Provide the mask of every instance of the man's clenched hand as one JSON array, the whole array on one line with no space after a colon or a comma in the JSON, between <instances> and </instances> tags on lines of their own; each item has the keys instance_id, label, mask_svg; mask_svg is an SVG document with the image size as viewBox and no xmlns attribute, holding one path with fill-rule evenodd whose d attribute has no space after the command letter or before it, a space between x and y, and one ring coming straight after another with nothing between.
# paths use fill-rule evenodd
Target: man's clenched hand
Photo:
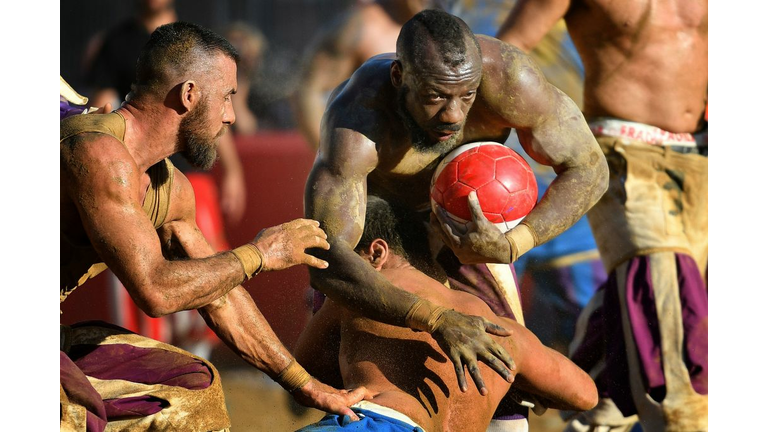
<instances>
[{"instance_id":1,"label":"man's clenched hand","mask_svg":"<svg viewBox=\"0 0 768 432\"><path fill-rule=\"evenodd\" d=\"M452 249L457 258L464 264L489 263L509 263L511 258L511 247L509 242L501 231L485 217L480 207L476 192L469 193L468 201L472 216L472 221L467 224L468 229L466 233L461 233L452 227L451 222L444 209L438 207L435 212L431 213L431 225L441 236L445 244Z\"/></svg>"}]
</instances>

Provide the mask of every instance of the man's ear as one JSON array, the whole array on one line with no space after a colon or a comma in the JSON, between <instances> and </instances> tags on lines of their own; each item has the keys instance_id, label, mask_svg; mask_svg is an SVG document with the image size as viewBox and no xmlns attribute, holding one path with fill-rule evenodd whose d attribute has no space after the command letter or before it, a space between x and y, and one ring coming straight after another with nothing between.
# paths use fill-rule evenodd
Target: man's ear
<instances>
[{"instance_id":1,"label":"man's ear","mask_svg":"<svg viewBox=\"0 0 768 432\"><path fill-rule=\"evenodd\" d=\"M390 76L393 87L399 88L403 85L403 69L402 64L399 60L395 60L391 62L390 71Z\"/></svg>"},{"instance_id":2,"label":"man's ear","mask_svg":"<svg viewBox=\"0 0 768 432\"><path fill-rule=\"evenodd\" d=\"M200 98L200 88L194 80L189 80L182 83L180 87L178 95L179 95L181 107L187 112L191 111L198 102Z\"/></svg>"},{"instance_id":3,"label":"man's ear","mask_svg":"<svg viewBox=\"0 0 768 432\"><path fill-rule=\"evenodd\" d=\"M368 259L373 266L377 271L381 270L384 265L387 261L389 257L389 251L387 242L383 239L377 238L371 244L368 249L369 255Z\"/></svg>"}]
</instances>

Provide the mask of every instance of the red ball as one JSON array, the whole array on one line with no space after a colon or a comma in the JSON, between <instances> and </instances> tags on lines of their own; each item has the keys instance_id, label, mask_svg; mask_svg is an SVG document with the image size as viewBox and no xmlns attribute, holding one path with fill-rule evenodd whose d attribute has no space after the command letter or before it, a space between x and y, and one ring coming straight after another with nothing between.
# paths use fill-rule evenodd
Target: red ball
<instances>
[{"instance_id":1,"label":"red ball","mask_svg":"<svg viewBox=\"0 0 768 432\"><path fill-rule=\"evenodd\" d=\"M476 191L481 208L485 217L502 231L505 232L517 225L535 206L538 194L537 184L532 170L526 161L512 149L494 142L479 142L460 146L445 157L438 166L432 178L430 195L433 211L437 205L446 210L450 218L455 222L454 226L463 233L472 218L468 203L468 196L471 191Z\"/></svg>"}]
</instances>

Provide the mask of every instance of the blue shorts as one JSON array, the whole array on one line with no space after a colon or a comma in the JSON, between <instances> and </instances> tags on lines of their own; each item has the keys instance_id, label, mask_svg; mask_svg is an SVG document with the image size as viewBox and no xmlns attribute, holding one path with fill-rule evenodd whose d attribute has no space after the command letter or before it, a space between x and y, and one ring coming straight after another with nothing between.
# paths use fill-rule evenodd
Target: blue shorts
<instances>
[{"instance_id":1,"label":"blue shorts","mask_svg":"<svg viewBox=\"0 0 768 432\"><path fill-rule=\"evenodd\" d=\"M352 410L360 417L360 421L352 422L349 416L342 416L334 414L328 414L318 422L304 427L295 432L303 432L362 431L383 432L425 432L424 429L418 426L407 417L391 409L377 405L370 402L364 401L351 407ZM402 418L403 421L384 414L381 412L389 412ZM361 405L377 410L364 409L357 406Z\"/></svg>"}]
</instances>

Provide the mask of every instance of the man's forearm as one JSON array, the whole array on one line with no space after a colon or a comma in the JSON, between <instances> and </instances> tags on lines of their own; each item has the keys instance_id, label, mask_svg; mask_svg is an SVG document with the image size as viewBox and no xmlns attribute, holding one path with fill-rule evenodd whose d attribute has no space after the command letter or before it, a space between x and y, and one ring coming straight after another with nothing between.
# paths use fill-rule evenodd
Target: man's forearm
<instances>
[{"instance_id":1,"label":"man's forearm","mask_svg":"<svg viewBox=\"0 0 768 432\"><path fill-rule=\"evenodd\" d=\"M166 261L142 282L123 274L123 270L116 267L113 270L126 287L136 303L144 312L153 317L157 317L184 310L196 309L206 305L221 297L245 280L245 273L242 265L232 252L228 251L206 258Z\"/></svg>"},{"instance_id":2,"label":"man's forearm","mask_svg":"<svg viewBox=\"0 0 768 432\"><path fill-rule=\"evenodd\" d=\"M280 341L245 289L240 286L221 298L199 310L207 323L224 342L247 362L275 379L294 359Z\"/></svg>"},{"instance_id":3,"label":"man's forearm","mask_svg":"<svg viewBox=\"0 0 768 432\"><path fill-rule=\"evenodd\" d=\"M545 195L524 220L526 224L534 234L535 246L545 243L568 229L593 206L606 190L607 184L607 167L602 164L597 164L592 167L582 167L569 169L560 173L550 185ZM524 230L525 226L518 226L512 230ZM511 232L507 234L508 239L512 236Z\"/></svg>"},{"instance_id":4,"label":"man's forearm","mask_svg":"<svg viewBox=\"0 0 768 432\"><path fill-rule=\"evenodd\" d=\"M559 100L555 115L533 130L518 130L518 136L525 150L540 163L549 163L557 174L544 195L524 221L534 234L536 241L535 246L545 243L563 232L579 220L599 199L606 191L608 184L608 166L604 155L577 107L565 94L556 89L554 94Z\"/></svg>"},{"instance_id":5,"label":"man's forearm","mask_svg":"<svg viewBox=\"0 0 768 432\"><path fill-rule=\"evenodd\" d=\"M332 244L331 251L324 254L323 258L329 261L329 268L324 270L310 269L310 274L312 286L348 309L359 313L371 319L395 326L406 326L406 316L418 297L394 286L351 250L341 244Z\"/></svg>"}]
</instances>

